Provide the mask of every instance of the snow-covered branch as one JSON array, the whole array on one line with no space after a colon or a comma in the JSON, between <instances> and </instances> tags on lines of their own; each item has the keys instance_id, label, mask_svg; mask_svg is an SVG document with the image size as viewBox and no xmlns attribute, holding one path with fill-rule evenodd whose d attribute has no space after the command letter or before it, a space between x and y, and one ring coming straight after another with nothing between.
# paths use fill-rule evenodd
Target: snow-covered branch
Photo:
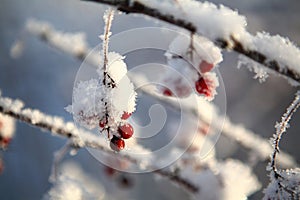
<instances>
[{"instance_id":1,"label":"snow-covered branch","mask_svg":"<svg viewBox=\"0 0 300 200\"><path fill-rule=\"evenodd\" d=\"M166 104L175 109L183 109L184 112L192 114L196 120L200 120L208 124L210 124L207 113L203 111L208 110L208 112L213 112L217 119L218 123L212 124L214 129L218 131L222 131L223 135L224 136L238 143L243 147L248 149L256 155L262 160L268 160L273 150L268 140L249 130L240 125L234 124L227 116L225 119L223 124L223 117L218 117L217 110L213 104L196 97L200 101L197 105L202 105L203 109L198 109L195 105L190 103L188 99L177 99L166 97L157 93L155 88L150 86L138 87L140 92L151 96L157 100ZM93 66L98 67L100 55L95 53L90 54L91 50L87 45L85 40L74 41L72 45L61 47L63 45L59 45L51 38L55 35L70 35L72 39L72 33L64 33L57 30L48 23L32 19L26 23L26 31L42 39L42 35L46 36L47 40L41 40L54 47L58 50L63 51L80 60L84 60ZM292 156L282 151L277 160L279 165L285 168L297 166L296 162ZM130 72L128 72L128 75L135 86L146 85L142 83L147 81L143 75ZM85 51L82 51L83 55L89 55L87 60L83 57L77 55L72 49L77 45L81 46L82 43L86 44ZM60 36L60 38L65 38L59 43L65 43L69 44L68 38ZM45 32L43 27L49 27ZM178 101L180 101L180 107L178 107Z\"/></svg>"},{"instance_id":2,"label":"snow-covered branch","mask_svg":"<svg viewBox=\"0 0 300 200\"><path fill-rule=\"evenodd\" d=\"M63 137L68 139L70 146L74 149L78 149L86 147L96 149L113 157L119 157L120 159L124 159L137 166L141 163L154 173L166 178L178 185L183 186L181 187L191 193L196 193L200 189L188 180L170 171L164 170L157 170L153 171L156 167L131 156L125 152L119 153L117 154L109 148L106 140L102 137L98 137L93 134L82 129L76 128L73 122L65 122L62 118L54 116L50 116L43 113L38 110L28 109L30 108L23 108L25 104L21 101L3 97L0 96L0 113L7 115L15 119L26 123L30 125L50 132L57 136Z\"/></svg>"},{"instance_id":3,"label":"snow-covered branch","mask_svg":"<svg viewBox=\"0 0 300 200\"><path fill-rule=\"evenodd\" d=\"M182 110L186 113L191 114L195 120L199 120L208 125L217 132L221 131L224 136L236 142L240 145L256 155L260 160L264 161L269 159L269 155L274 151L268 140L260 136L252 131L247 129L241 125L235 124L227 117L219 116L217 108L213 104L195 96L190 98L182 99L177 99L166 97L161 95L156 92L154 87L149 86L147 87L139 87L141 92L152 97L161 102L171 107L176 110ZM294 167L297 166L297 163L293 157L287 153L282 151L278 156L277 160L278 164L284 168ZM131 74L130 77L133 82L137 85L143 85L143 81L147 82L141 75L137 74ZM194 99L193 98L198 100L198 107L191 103L190 99ZM212 124L209 117L213 112L214 121Z\"/></svg>"},{"instance_id":4,"label":"snow-covered branch","mask_svg":"<svg viewBox=\"0 0 300 200\"><path fill-rule=\"evenodd\" d=\"M210 39L218 46L224 49L231 50L243 55L250 59L255 61L276 74L284 77L293 82L294 84L299 85L300 81L300 69L298 65L300 61L300 50L290 41L286 38L278 36L271 36L267 33L258 33L254 36L247 32L246 27L247 22L245 17L230 9L224 6L217 6L212 3L206 2L201 2L194 0L177 0L175 5L173 0L122 0L85 0L116 7L119 10L126 13L136 13L146 15L182 28L193 33L196 33ZM288 58L293 57L293 59Z\"/></svg>"}]
</instances>

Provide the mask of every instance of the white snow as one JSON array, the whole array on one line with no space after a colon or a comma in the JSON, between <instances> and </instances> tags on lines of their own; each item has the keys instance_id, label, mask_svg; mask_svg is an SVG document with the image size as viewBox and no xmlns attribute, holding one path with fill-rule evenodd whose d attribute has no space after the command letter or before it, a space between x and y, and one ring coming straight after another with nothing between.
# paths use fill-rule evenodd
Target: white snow
<instances>
[{"instance_id":1,"label":"white snow","mask_svg":"<svg viewBox=\"0 0 300 200\"><path fill-rule=\"evenodd\" d=\"M223 198L221 199L228 200L238 200L247 199L247 196L257 191L261 188L261 184L259 182L257 178L252 171L252 169L248 166L239 161L229 159L224 162L219 164L218 166L220 175L222 178L222 182L224 186L223 193Z\"/></svg>"},{"instance_id":2,"label":"white snow","mask_svg":"<svg viewBox=\"0 0 300 200\"><path fill-rule=\"evenodd\" d=\"M196 29L197 33L213 41L220 39L224 40L228 42L229 48L233 45L232 37L243 45L246 50L257 51L265 55L266 57L266 62L274 60L278 62L281 72L288 68L300 75L300 69L299 65L300 61L300 51L298 47L287 38L282 37L278 35L272 36L268 33L264 32L259 32L254 36L247 32L246 27L247 23L245 17L238 14L238 12L222 5L218 6L209 2L201 2L194 0L167 0L163 1L159 0L134 0L152 8L158 10L160 13L172 16L176 19L179 19L192 24ZM261 70L255 70L260 73L258 77L266 76L261 74ZM291 85L296 85L293 81Z\"/></svg>"},{"instance_id":3,"label":"white snow","mask_svg":"<svg viewBox=\"0 0 300 200\"><path fill-rule=\"evenodd\" d=\"M223 60L221 50L216 46L209 40L207 38L196 35L192 36L185 34L182 33L174 39L170 45L167 54L167 58L169 54L173 54L182 56L184 59L189 61L193 66L197 68L203 59L209 63L213 63L211 64L216 65L218 64ZM190 58L190 55L186 55L188 54L191 43L191 41L194 49L193 52L193 59Z\"/></svg>"},{"instance_id":4,"label":"white snow","mask_svg":"<svg viewBox=\"0 0 300 200\"><path fill-rule=\"evenodd\" d=\"M249 71L253 71L255 74L253 78L256 79L258 79L260 83L262 83L266 81L266 80L269 76L268 72L273 73L272 71L264 67L260 64L252 60L245 56L241 55L239 55L239 59L238 61L237 68L240 69L242 67L247 67Z\"/></svg>"},{"instance_id":5,"label":"white snow","mask_svg":"<svg viewBox=\"0 0 300 200\"><path fill-rule=\"evenodd\" d=\"M296 168L294 169L282 170L279 172L282 177L283 178L279 177L279 179L272 178L271 181L268 186L264 191L265 195L263 199L266 200L290 199L298 199L300 194L300 168ZM281 182L280 183L282 187L279 186L279 181ZM294 194L294 196L291 195Z\"/></svg>"},{"instance_id":6,"label":"white snow","mask_svg":"<svg viewBox=\"0 0 300 200\"><path fill-rule=\"evenodd\" d=\"M105 198L105 192L103 186L91 176L86 174L82 170L77 164L68 162L70 163L64 163L62 168L61 173L58 179L54 184L54 185L44 197L45 200L80 200L84 199L89 200L100 200Z\"/></svg>"},{"instance_id":7,"label":"white snow","mask_svg":"<svg viewBox=\"0 0 300 200\"><path fill-rule=\"evenodd\" d=\"M5 138L12 138L14 136L15 130L15 120L9 116L5 115L4 116L1 112L0 115L0 137Z\"/></svg>"},{"instance_id":8,"label":"white snow","mask_svg":"<svg viewBox=\"0 0 300 200\"><path fill-rule=\"evenodd\" d=\"M245 17L238 14L238 12L231 9L222 5L218 6L212 3L208 2L201 2L193 0L177 0L179 6L174 6L175 2L172 0L163 1L159 0L134 0L150 7L159 10L161 13L174 16L175 19L181 19L185 21L193 24L197 28L196 32L214 41L219 38L223 38L229 40L231 35L238 39L246 33L245 28L247 23Z\"/></svg>"},{"instance_id":9,"label":"white snow","mask_svg":"<svg viewBox=\"0 0 300 200\"><path fill-rule=\"evenodd\" d=\"M268 33L263 32L259 32L254 36L252 38L251 43L249 43L245 42L245 45L253 50L255 50L264 54L268 59L265 61L277 60L281 71L283 71L287 68L300 74L300 69L299 65L300 61L300 51L298 47L294 44L287 38L282 37L278 35L272 36Z\"/></svg>"},{"instance_id":10,"label":"white snow","mask_svg":"<svg viewBox=\"0 0 300 200\"><path fill-rule=\"evenodd\" d=\"M75 54L73 55L79 56L84 55L88 48L88 46L86 42L86 37L85 33L81 32L75 33L66 33L59 31L55 30L49 23L41 21L34 19L29 19L26 24L26 30L31 33L37 35L41 37L45 37L51 45L68 53Z\"/></svg>"}]
</instances>

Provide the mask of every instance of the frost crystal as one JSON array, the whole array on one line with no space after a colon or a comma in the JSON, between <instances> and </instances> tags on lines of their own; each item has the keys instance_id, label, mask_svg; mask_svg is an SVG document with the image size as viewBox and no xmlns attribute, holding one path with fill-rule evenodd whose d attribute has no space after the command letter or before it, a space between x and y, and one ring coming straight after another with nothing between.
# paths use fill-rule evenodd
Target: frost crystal
<instances>
[{"instance_id":1,"label":"frost crystal","mask_svg":"<svg viewBox=\"0 0 300 200\"><path fill-rule=\"evenodd\" d=\"M265 196L264 195L264 200L270 200L291 199L299 199L300 197L300 168L285 170L280 171L281 178L280 176L278 180L273 178L266 189L264 190Z\"/></svg>"},{"instance_id":2,"label":"frost crystal","mask_svg":"<svg viewBox=\"0 0 300 200\"><path fill-rule=\"evenodd\" d=\"M238 66L237 66L238 68L246 66L249 70L249 71L253 71L255 74L254 79L258 79L260 83L262 83L266 81L266 80L269 76L267 69L260 64L242 55L239 55Z\"/></svg>"}]
</instances>

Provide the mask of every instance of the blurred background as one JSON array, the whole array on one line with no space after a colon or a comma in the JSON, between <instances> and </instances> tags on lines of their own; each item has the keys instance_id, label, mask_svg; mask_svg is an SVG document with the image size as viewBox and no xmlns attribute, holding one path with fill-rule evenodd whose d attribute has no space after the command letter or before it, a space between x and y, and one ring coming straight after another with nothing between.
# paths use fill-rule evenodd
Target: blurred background
<instances>
[{"instance_id":1,"label":"blurred background","mask_svg":"<svg viewBox=\"0 0 300 200\"><path fill-rule=\"evenodd\" d=\"M72 120L72 116L64 111L65 106L71 103L73 85L77 71L81 63L73 58L48 46L33 36L26 37L26 47L23 55L17 59L12 59L9 54L11 47L15 40L23 35L24 24L28 18L34 18L50 22L57 29L68 32L86 32L88 43L93 47L99 44L98 35L102 33L104 24L102 18L103 13L106 7L92 3L84 2L77 0L29 0L25 1L11 0L1 0L0 7L0 86L3 96L22 99L27 107L36 108L48 114L61 116L68 120ZM291 87L285 80L272 75L262 84L252 78L254 74L245 68L237 69L237 55L233 53L225 53L224 60L219 68L224 81L227 98L227 114L234 123L241 124L268 139L274 132L275 121L279 121L281 115L292 100L296 89ZM48 180L53 159L53 153L65 143L64 139L53 137L48 133L43 133L39 130L22 123L17 123L16 135L9 149L4 153L5 171L0 176L0 199L41 199L51 186ZM296 0L281 1L277 0L217 0L212 2L221 3L235 9L248 18L248 29L252 34L260 30L290 38L296 44L300 44L300 28L299 17L300 1ZM136 189L120 189L115 193L116 188L102 173L103 166L85 150L81 150L75 157L66 157L80 163L81 167L104 185L108 194L114 193L113 197L106 199L141 199L171 199L164 187L147 189L151 185L156 184L151 174L128 175L134 180ZM114 34L133 28L152 26L161 26L155 22L147 19L142 16L118 15L114 19L112 30ZM298 124L300 113L296 113L291 123L291 127L281 142L281 148L293 155L300 162L299 136L300 125ZM265 169L266 163L259 163L255 170L264 186L268 181ZM218 143L231 145L231 142L222 137ZM251 199L260 199L262 194L258 192L251 197ZM220 159L227 155L219 154ZM235 150L240 147L234 146ZM236 158L240 155L236 153Z\"/></svg>"}]
</instances>

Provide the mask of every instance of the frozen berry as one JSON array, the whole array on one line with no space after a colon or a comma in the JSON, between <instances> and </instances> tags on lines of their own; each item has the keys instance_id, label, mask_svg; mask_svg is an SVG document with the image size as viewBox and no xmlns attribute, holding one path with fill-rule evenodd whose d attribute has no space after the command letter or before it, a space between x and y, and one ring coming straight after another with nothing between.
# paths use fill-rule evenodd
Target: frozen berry
<instances>
[{"instance_id":1,"label":"frozen berry","mask_svg":"<svg viewBox=\"0 0 300 200\"><path fill-rule=\"evenodd\" d=\"M99 126L100 128L104 128L107 123L106 119L103 119L99 121Z\"/></svg>"},{"instance_id":2,"label":"frozen berry","mask_svg":"<svg viewBox=\"0 0 300 200\"><path fill-rule=\"evenodd\" d=\"M0 136L0 148L5 149L6 149L11 141L11 138L5 138Z\"/></svg>"},{"instance_id":3,"label":"frozen berry","mask_svg":"<svg viewBox=\"0 0 300 200\"><path fill-rule=\"evenodd\" d=\"M127 120L132 114L133 113L124 112L121 118L123 120Z\"/></svg>"},{"instance_id":4,"label":"frozen berry","mask_svg":"<svg viewBox=\"0 0 300 200\"><path fill-rule=\"evenodd\" d=\"M163 93L163 95L168 96L173 96L173 94L171 90L167 88L164 88Z\"/></svg>"},{"instance_id":5,"label":"frozen berry","mask_svg":"<svg viewBox=\"0 0 300 200\"><path fill-rule=\"evenodd\" d=\"M124 139L128 139L132 137L134 131L132 126L128 123L125 124L119 127L118 131L122 138Z\"/></svg>"},{"instance_id":6,"label":"frozen berry","mask_svg":"<svg viewBox=\"0 0 300 200\"><path fill-rule=\"evenodd\" d=\"M3 140L1 142L6 146L11 142L11 138L3 138Z\"/></svg>"},{"instance_id":7,"label":"frozen berry","mask_svg":"<svg viewBox=\"0 0 300 200\"><path fill-rule=\"evenodd\" d=\"M209 90L208 86L205 81L203 77L200 77L198 81L195 82L195 86L196 90L199 94L204 94L205 96L209 96L210 94L209 95Z\"/></svg>"},{"instance_id":8,"label":"frozen berry","mask_svg":"<svg viewBox=\"0 0 300 200\"><path fill-rule=\"evenodd\" d=\"M201 73L205 73L211 71L214 66L213 64L209 63L204 60L199 64L200 71Z\"/></svg>"},{"instance_id":9,"label":"frozen berry","mask_svg":"<svg viewBox=\"0 0 300 200\"><path fill-rule=\"evenodd\" d=\"M105 169L105 174L110 177L114 176L115 175L117 171L114 169L110 167L106 166Z\"/></svg>"},{"instance_id":10,"label":"frozen berry","mask_svg":"<svg viewBox=\"0 0 300 200\"><path fill-rule=\"evenodd\" d=\"M110 146L112 150L116 151L120 151L124 149L125 148L125 144L124 140L116 136L113 136L113 137L110 142Z\"/></svg>"}]
</instances>

